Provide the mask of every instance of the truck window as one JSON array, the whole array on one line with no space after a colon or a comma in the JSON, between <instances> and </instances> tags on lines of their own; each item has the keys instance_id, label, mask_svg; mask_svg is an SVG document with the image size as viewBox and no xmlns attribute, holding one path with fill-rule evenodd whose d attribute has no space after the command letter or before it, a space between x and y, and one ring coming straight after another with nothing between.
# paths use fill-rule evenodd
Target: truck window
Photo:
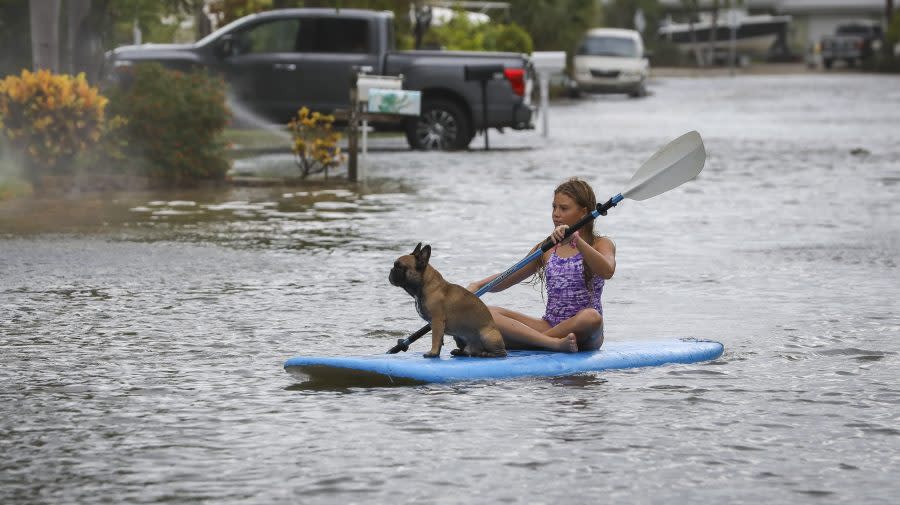
<instances>
[{"instance_id":1,"label":"truck window","mask_svg":"<svg viewBox=\"0 0 900 505\"><path fill-rule=\"evenodd\" d=\"M840 35L857 35L864 36L875 33L875 28L870 26L860 25L844 25L837 28L836 33Z\"/></svg>"},{"instance_id":2,"label":"truck window","mask_svg":"<svg viewBox=\"0 0 900 505\"><path fill-rule=\"evenodd\" d=\"M294 52L296 49L300 24L298 19L281 19L256 25L236 35L237 43L234 52L238 54L259 53L271 53Z\"/></svg>"},{"instance_id":3,"label":"truck window","mask_svg":"<svg viewBox=\"0 0 900 505\"><path fill-rule=\"evenodd\" d=\"M367 20L359 19L333 18L307 18L303 20L299 45L299 51L304 52L329 53L350 53L365 54L371 52L369 33L369 24Z\"/></svg>"}]
</instances>

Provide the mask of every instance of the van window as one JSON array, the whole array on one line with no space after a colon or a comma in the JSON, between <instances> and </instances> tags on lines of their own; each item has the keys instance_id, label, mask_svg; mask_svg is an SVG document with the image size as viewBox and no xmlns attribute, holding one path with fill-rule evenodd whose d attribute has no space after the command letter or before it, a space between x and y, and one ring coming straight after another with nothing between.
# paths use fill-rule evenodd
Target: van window
<instances>
[{"instance_id":1,"label":"van window","mask_svg":"<svg viewBox=\"0 0 900 505\"><path fill-rule=\"evenodd\" d=\"M369 24L366 20L358 19L334 18L303 18L299 48L300 52L333 53L370 53Z\"/></svg>"},{"instance_id":2,"label":"van window","mask_svg":"<svg viewBox=\"0 0 900 505\"><path fill-rule=\"evenodd\" d=\"M638 51L637 43L632 39L620 37L596 36L591 36L584 39L579 47L577 51L577 55L600 56L623 57L633 58L641 56Z\"/></svg>"}]
</instances>

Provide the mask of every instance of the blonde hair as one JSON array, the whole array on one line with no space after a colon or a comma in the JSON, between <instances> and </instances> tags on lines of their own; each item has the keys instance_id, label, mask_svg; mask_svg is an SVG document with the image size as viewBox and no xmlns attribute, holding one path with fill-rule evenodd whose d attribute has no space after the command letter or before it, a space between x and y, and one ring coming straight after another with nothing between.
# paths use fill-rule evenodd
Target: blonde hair
<instances>
[{"instance_id":1,"label":"blonde hair","mask_svg":"<svg viewBox=\"0 0 900 505\"><path fill-rule=\"evenodd\" d=\"M572 177L560 184L554 191L554 195L563 194L571 198L578 206L586 209L586 213L590 213L596 208L597 204L596 196L590 184L582 179L576 177ZM593 246L597 238L594 232L594 221L592 220L583 226L580 230L581 237L588 243ZM594 275L589 266L582 259L583 270L585 286L588 290L589 294L593 299L593 284L592 280ZM537 276L542 286L542 292L545 281L545 266L543 254L539 259L539 268Z\"/></svg>"}]
</instances>

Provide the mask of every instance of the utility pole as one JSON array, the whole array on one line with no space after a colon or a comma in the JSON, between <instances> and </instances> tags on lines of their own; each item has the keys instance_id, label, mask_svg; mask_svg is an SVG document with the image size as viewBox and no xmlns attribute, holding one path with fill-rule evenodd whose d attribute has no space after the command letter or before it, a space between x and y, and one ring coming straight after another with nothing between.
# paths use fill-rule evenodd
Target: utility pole
<instances>
[{"instance_id":1,"label":"utility pole","mask_svg":"<svg viewBox=\"0 0 900 505\"><path fill-rule=\"evenodd\" d=\"M893 0L886 0L885 9L885 15L886 19L885 24L886 28L889 28L893 19L894 4ZM888 43L887 39L885 36L882 46L883 51L886 58L892 59L894 55L893 53L894 49L892 45Z\"/></svg>"}]
</instances>

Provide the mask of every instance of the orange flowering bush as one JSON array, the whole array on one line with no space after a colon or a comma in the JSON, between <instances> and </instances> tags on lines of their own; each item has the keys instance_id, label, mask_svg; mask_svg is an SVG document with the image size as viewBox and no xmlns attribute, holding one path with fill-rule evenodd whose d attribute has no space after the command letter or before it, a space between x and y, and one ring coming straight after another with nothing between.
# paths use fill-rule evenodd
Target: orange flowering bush
<instances>
[{"instance_id":1,"label":"orange flowering bush","mask_svg":"<svg viewBox=\"0 0 900 505\"><path fill-rule=\"evenodd\" d=\"M326 178L328 169L339 165L344 160L340 149L337 145L341 138L341 134L333 130L334 116L322 114L318 112L310 112L308 108L304 107L299 110L296 118L292 119L289 125L293 138L293 151L296 162L301 171L301 177L304 178L313 173L325 172Z\"/></svg>"},{"instance_id":2,"label":"orange flowering bush","mask_svg":"<svg viewBox=\"0 0 900 505\"><path fill-rule=\"evenodd\" d=\"M106 122L105 110L108 100L99 93L98 89L88 84L83 73L74 77L69 75L55 75L44 69L34 73L24 69L20 76L10 76L0 81L0 130L8 140L11 147L24 155L30 171L56 170L67 171L71 165L62 163L85 151L98 142L108 128L115 128L121 124L121 119L110 125ZM37 177L35 173L29 173L29 177Z\"/></svg>"}]
</instances>

